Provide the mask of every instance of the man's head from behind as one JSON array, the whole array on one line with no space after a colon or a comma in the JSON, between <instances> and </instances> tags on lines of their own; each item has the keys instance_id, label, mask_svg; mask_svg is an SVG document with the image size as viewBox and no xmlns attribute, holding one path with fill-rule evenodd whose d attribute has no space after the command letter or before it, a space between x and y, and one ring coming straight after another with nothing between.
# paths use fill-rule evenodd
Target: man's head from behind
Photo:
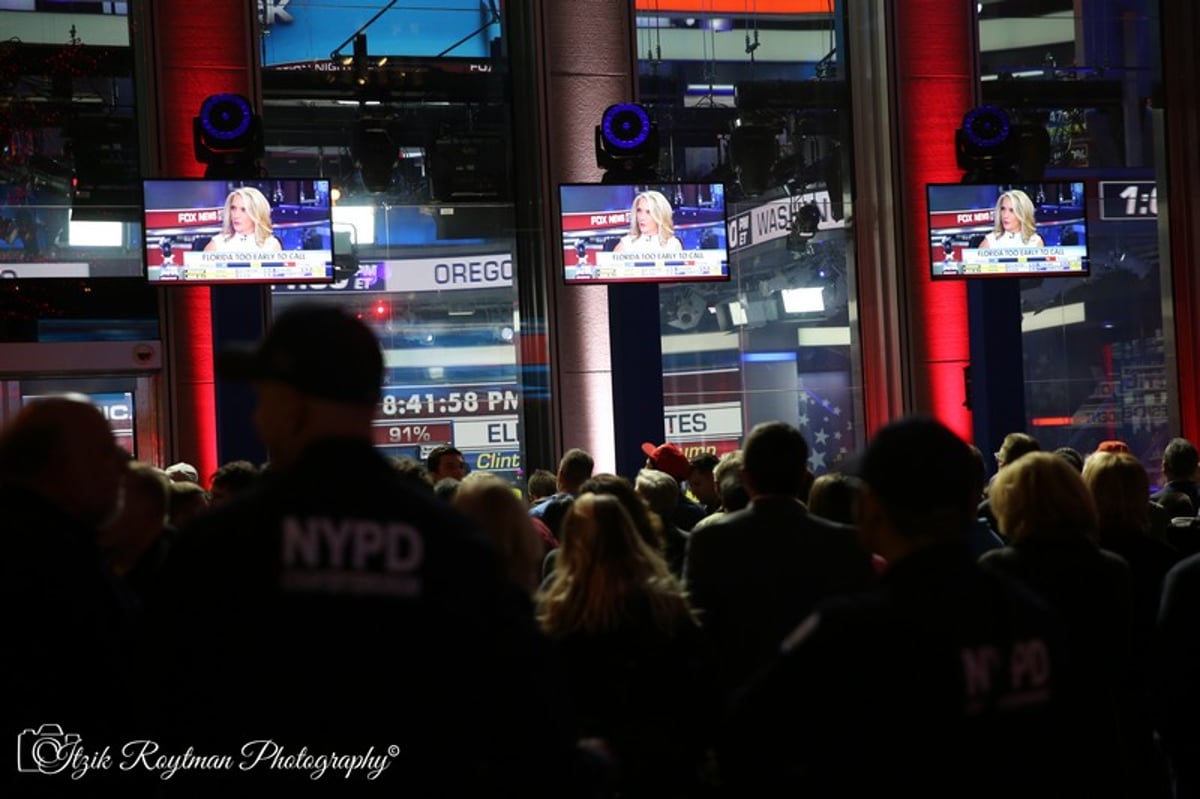
<instances>
[{"instance_id":1,"label":"man's head from behind","mask_svg":"<svg viewBox=\"0 0 1200 799\"><path fill-rule=\"evenodd\" d=\"M246 493L255 487L261 476L261 470L254 464L245 460L233 460L222 465L212 476L210 482L211 490L210 499L212 507L216 507L226 504L236 497Z\"/></svg>"},{"instance_id":2,"label":"man's head from behind","mask_svg":"<svg viewBox=\"0 0 1200 799\"><path fill-rule=\"evenodd\" d=\"M162 533L169 517L170 486L172 482L164 472L148 464L132 461L127 464L127 470L124 480L124 501L120 512L100 529L99 544L109 555L111 562L119 573L125 573Z\"/></svg>"},{"instance_id":3,"label":"man's head from behind","mask_svg":"<svg viewBox=\"0 0 1200 799\"><path fill-rule=\"evenodd\" d=\"M1195 480L1198 466L1200 462L1200 456L1195 445L1183 438L1173 438L1164 449L1162 461L1162 470L1165 477L1169 480Z\"/></svg>"},{"instance_id":4,"label":"man's head from behind","mask_svg":"<svg viewBox=\"0 0 1200 799\"><path fill-rule=\"evenodd\" d=\"M1012 432L1005 437L999 450L996 454L997 466L1001 468L1016 461L1021 456L1041 449L1039 442L1031 436L1022 432Z\"/></svg>"},{"instance_id":5,"label":"man's head from behind","mask_svg":"<svg viewBox=\"0 0 1200 799\"><path fill-rule=\"evenodd\" d=\"M664 443L657 446L649 442L642 444L642 450L647 458L646 467L662 471L673 477L678 483L687 480L690 470L690 465L685 453L678 445L671 443Z\"/></svg>"},{"instance_id":6,"label":"man's head from behind","mask_svg":"<svg viewBox=\"0 0 1200 799\"><path fill-rule=\"evenodd\" d=\"M756 425L747 437L743 449L743 480L752 499L767 495L780 495L799 497L805 485L808 475L809 446L800 431L792 425L778 421Z\"/></svg>"},{"instance_id":7,"label":"man's head from behind","mask_svg":"<svg viewBox=\"0 0 1200 799\"><path fill-rule=\"evenodd\" d=\"M384 368L382 353L374 333L364 323L333 306L306 304L287 309L274 321L262 342L252 350L227 350L217 359L218 373L226 379L253 381L259 399L254 422L269 451L273 464L287 465L312 439L329 436L350 436L369 438L371 421L380 393Z\"/></svg>"},{"instance_id":8,"label":"man's head from behind","mask_svg":"<svg viewBox=\"0 0 1200 799\"><path fill-rule=\"evenodd\" d=\"M888 424L878 431L850 470L860 478L863 488L860 501L859 525L869 549L890 558L931 540L953 541L964 536L975 515L978 500L976 471L969 445L939 422L929 418L911 417Z\"/></svg>"},{"instance_id":9,"label":"man's head from behind","mask_svg":"<svg viewBox=\"0 0 1200 799\"><path fill-rule=\"evenodd\" d=\"M580 448L573 448L566 452L561 459L556 477L558 490L565 493L578 494L583 483L592 477L594 466L594 460L590 454Z\"/></svg>"},{"instance_id":10,"label":"man's head from behind","mask_svg":"<svg viewBox=\"0 0 1200 799\"><path fill-rule=\"evenodd\" d=\"M109 424L101 412L81 395L65 395L37 400L24 406L0 437L0 481L24 485L51 501L63 512L82 523L95 526L107 521L118 509L128 456L115 442Z\"/></svg>"}]
</instances>

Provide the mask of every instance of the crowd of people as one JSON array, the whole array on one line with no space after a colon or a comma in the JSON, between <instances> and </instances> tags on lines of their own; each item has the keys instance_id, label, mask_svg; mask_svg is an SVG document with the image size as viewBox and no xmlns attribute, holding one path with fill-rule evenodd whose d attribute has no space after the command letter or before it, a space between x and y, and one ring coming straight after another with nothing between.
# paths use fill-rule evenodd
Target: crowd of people
<instances>
[{"instance_id":1,"label":"crowd of people","mask_svg":"<svg viewBox=\"0 0 1200 799\"><path fill-rule=\"evenodd\" d=\"M272 456L268 466L231 462L205 480L186 462L161 469L124 456L99 411L78 396L53 397L28 404L0 435L0 500L9 541L4 559L5 629L14 665L4 700L19 753L5 796L118 789L130 796L364 795L529 797L1008 796L1200 797L1200 524L1196 446L1176 438L1162 452L1163 486L1153 491L1143 464L1119 441L1098 442L1094 452L1045 451L1024 431L1006 438L990 480L983 455L934 419L907 417L881 428L842 472L813 476L802 431L782 421L757 425L734 453L688 457L675 443L644 444L645 466L634 476L598 472L589 452L568 449L554 470L534 470L522 491L495 474L468 471L461 450L439 446L422 462L384 457L371 443L371 424L384 364L370 329L335 309L304 305L281 315L256 351L220 359L222 373L253 381L260 404L256 425ZM148 742L172 761L124 755L127 742ZM103 749L131 768L104 767Z\"/></svg>"}]
</instances>

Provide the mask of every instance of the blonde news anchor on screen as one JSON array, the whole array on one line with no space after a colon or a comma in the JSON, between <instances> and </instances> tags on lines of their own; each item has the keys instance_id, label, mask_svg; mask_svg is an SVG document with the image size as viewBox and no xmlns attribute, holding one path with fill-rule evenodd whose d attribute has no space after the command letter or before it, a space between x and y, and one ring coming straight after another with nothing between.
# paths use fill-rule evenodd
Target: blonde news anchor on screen
<instances>
[{"instance_id":1,"label":"blonde news anchor on screen","mask_svg":"<svg viewBox=\"0 0 1200 799\"><path fill-rule=\"evenodd\" d=\"M679 238L674 235L673 214L672 206L664 195L657 191L650 190L636 194L631 209L631 223L630 232L623 236L613 252L672 251L682 251L683 247Z\"/></svg>"},{"instance_id":2,"label":"blonde news anchor on screen","mask_svg":"<svg viewBox=\"0 0 1200 799\"><path fill-rule=\"evenodd\" d=\"M271 207L267 199L258 189L251 187L241 187L230 192L224 206L222 231L213 237L204 248L204 252L239 252L256 251L269 252L282 250L281 242L272 234Z\"/></svg>"},{"instance_id":3,"label":"blonde news anchor on screen","mask_svg":"<svg viewBox=\"0 0 1200 799\"><path fill-rule=\"evenodd\" d=\"M1014 189L1002 193L997 201L994 212L995 226L979 245L979 250L994 247L1044 247L1044 241L1036 231L1034 213L1034 204L1027 194L1020 190Z\"/></svg>"}]
</instances>

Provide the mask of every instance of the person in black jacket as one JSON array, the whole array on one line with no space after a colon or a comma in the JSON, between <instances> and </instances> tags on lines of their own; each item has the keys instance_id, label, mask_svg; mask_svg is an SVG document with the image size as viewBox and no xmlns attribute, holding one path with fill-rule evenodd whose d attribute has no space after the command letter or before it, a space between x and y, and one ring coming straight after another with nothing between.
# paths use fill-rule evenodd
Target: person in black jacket
<instances>
[{"instance_id":1,"label":"person in black jacket","mask_svg":"<svg viewBox=\"0 0 1200 799\"><path fill-rule=\"evenodd\" d=\"M877 590L826 600L786 637L779 656L738 694L725 738L730 741L723 766L737 796L1070 796L1068 762L1058 758L1071 743L1055 707L1066 676L1055 621L1040 600L1003 576L990 574L976 565L965 540L975 512L969 449L953 432L934 420L913 418L890 424L877 433L854 470L863 482L857 525L867 547L885 557L890 565Z\"/></svg>"},{"instance_id":2,"label":"person in black jacket","mask_svg":"<svg viewBox=\"0 0 1200 799\"><path fill-rule=\"evenodd\" d=\"M0 782L0 792L7 796L54 796L70 787L91 795L132 794L138 777L100 768L71 780L73 757L121 746L128 738L147 734L143 682L137 655L143 624L136 597L112 572L99 546L99 530L121 507L121 482L129 455L118 447L105 416L82 395L64 395L35 400L25 405L0 436L0 506L3 510L3 547L0 559L0 623L7 653L3 697L5 728L17 745L17 763Z\"/></svg>"},{"instance_id":3,"label":"person in black jacket","mask_svg":"<svg viewBox=\"0 0 1200 799\"><path fill-rule=\"evenodd\" d=\"M330 306L299 306L280 315L256 351L224 353L217 363L220 375L252 380L258 397L255 424L270 452L271 466L258 489L182 530L172 563L173 635L169 640L168 742L175 747L234 756L236 768L216 775L223 796L286 790L291 795L536 796L572 793L573 728L548 642L535 627L530 599L504 578L493 549L474 522L410 485L372 444L371 425L383 378L383 357L373 332L360 321ZM194 770L172 779L200 795L213 787L205 774Z\"/></svg>"},{"instance_id":4,"label":"person in black jacket","mask_svg":"<svg viewBox=\"0 0 1200 799\"><path fill-rule=\"evenodd\" d=\"M1159 707L1159 729L1171 761L1174 796L1178 799L1200 799L1200 555L1193 555L1177 563L1166 576L1157 630L1156 696Z\"/></svg>"},{"instance_id":5,"label":"person in black jacket","mask_svg":"<svg viewBox=\"0 0 1200 799\"><path fill-rule=\"evenodd\" d=\"M756 425L745 441L743 478L752 502L747 508L726 515L694 532L689 538L685 560L685 579L689 597L712 643L718 676L726 692L731 692L774 655L787 634L813 610L819 600L832 595L864 589L875 577L869 554L858 546L852 529L809 514L798 496L807 475L808 446L798 429L781 421Z\"/></svg>"}]
</instances>

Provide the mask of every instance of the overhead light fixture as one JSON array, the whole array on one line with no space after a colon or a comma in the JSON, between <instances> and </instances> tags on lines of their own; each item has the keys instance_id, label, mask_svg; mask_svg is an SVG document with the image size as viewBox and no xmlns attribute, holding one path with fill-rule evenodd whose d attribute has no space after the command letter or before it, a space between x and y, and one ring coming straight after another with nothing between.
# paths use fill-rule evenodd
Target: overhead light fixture
<instances>
[{"instance_id":1,"label":"overhead light fixture","mask_svg":"<svg viewBox=\"0 0 1200 799\"><path fill-rule=\"evenodd\" d=\"M780 292L784 311L791 314L820 313L825 312L824 290L822 286L785 289Z\"/></svg>"},{"instance_id":2,"label":"overhead light fixture","mask_svg":"<svg viewBox=\"0 0 1200 799\"><path fill-rule=\"evenodd\" d=\"M383 193L391 187L393 169L399 157L399 149L391 137L386 120L367 118L357 121L352 140L352 154L360 172L364 186L371 193Z\"/></svg>"},{"instance_id":3,"label":"overhead light fixture","mask_svg":"<svg viewBox=\"0 0 1200 799\"><path fill-rule=\"evenodd\" d=\"M375 206L339 205L332 208L332 218L334 229L348 229L351 233L354 245L374 244L375 240Z\"/></svg>"},{"instance_id":4,"label":"overhead light fixture","mask_svg":"<svg viewBox=\"0 0 1200 799\"><path fill-rule=\"evenodd\" d=\"M763 123L738 120L731 132L729 140L729 159L742 192L749 196L761 194L770 187L773 167L778 160L780 152L777 128Z\"/></svg>"},{"instance_id":5,"label":"overhead light fixture","mask_svg":"<svg viewBox=\"0 0 1200 799\"><path fill-rule=\"evenodd\" d=\"M745 326L748 322L748 317L745 306L740 300L726 304L730 317L731 321L734 326Z\"/></svg>"},{"instance_id":6,"label":"overhead light fixture","mask_svg":"<svg viewBox=\"0 0 1200 799\"><path fill-rule=\"evenodd\" d=\"M982 181L1000 181L1008 179L1037 180L1043 175L1050 155L1050 136L1044 125L1012 120L1005 110L993 105L982 105L968 111L955 135L957 165L967 173L963 178L969 182Z\"/></svg>"},{"instance_id":7,"label":"overhead light fixture","mask_svg":"<svg viewBox=\"0 0 1200 799\"><path fill-rule=\"evenodd\" d=\"M793 216L788 234L787 243L789 250L801 249L806 251L809 241L817 234L822 217L821 212L814 203L809 202L802 205Z\"/></svg>"},{"instance_id":8,"label":"overhead light fixture","mask_svg":"<svg viewBox=\"0 0 1200 799\"><path fill-rule=\"evenodd\" d=\"M83 221L71 218L68 222L68 244L73 247L121 247L124 243L124 224L116 221Z\"/></svg>"},{"instance_id":9,"label":"overhead light fixture","mask_svg":"<svg viewBox=\"0 0 1200 799\"><path fill-rule=\"evenodd\" d=\"M633 103L623 103L609 106L604 112L600 124L595 127L595 152L598 167L608 171L606 178L616 180L651 177L657 166L659 155L659 140L657 127L643 106Z\"/></svg>"},{"instance_id":10,"label":"overhead light fixture","mask_svg":"<svg viewBox=\"0 0 1200 799\"><path fill-rule=\"evenodd\" d=\"M368 71L369 67L368 56L368 45L366 33L359 33L354 36L352 62L355 81L359 86L364 86L368 80Z\"/></svg>"},{"instance_id":11,"label":"overhead light fixture","mask_svg":"<svg viewBox=\"0 0 1200 799\"><path fill-rule=\"evenodd\" d=\"M194 155L198 162L208 165L206 177L243 177L254 168L255 163L264 153L263 135L261 118L254 110L248 98L235 93L222 93L209 96L202 103L199 113L193 120Z\"/></svg>"}]
</instances>

